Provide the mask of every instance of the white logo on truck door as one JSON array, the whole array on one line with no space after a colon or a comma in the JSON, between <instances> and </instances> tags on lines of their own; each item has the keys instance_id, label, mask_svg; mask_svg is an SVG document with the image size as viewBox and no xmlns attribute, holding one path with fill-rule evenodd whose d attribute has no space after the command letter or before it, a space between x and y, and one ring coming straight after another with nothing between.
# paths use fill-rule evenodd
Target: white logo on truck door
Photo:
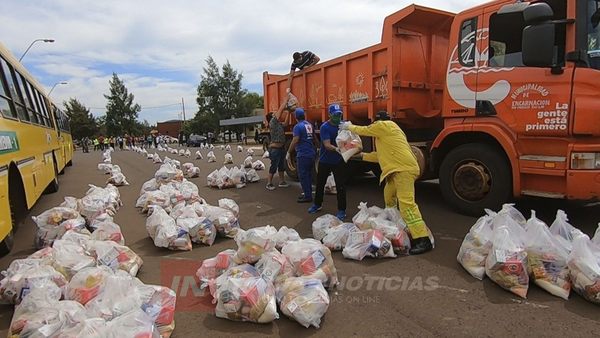
<instances>
[{"instance_id":1,"label":"white logo on truck door","mask_svg":"<svg viewBox=\"0 0 600 338\"><path fill-rule=\"evenodd\" d=\"M514 67L506 68L495 68L487 67L488 56L488 48L489 28L478 29L476 33L470 34L463 39L460 44L472 43L470 47L462 53L463 55L458 56L458 45L454 48L449 61L447 73L447 87L450 97L457 103L466 108L475 108L476 104L476 100L490 101L494 105L502 101L509 95L511 88L510 83L505 80L498 80L487 89L482 91L473 90L469 87L477 87L476 78L477 73L502 72L512 71ZM469 55L473 54L471 48L475 48L475 66L471 67L462 66L458 57L467 58L462 61L471 61ZM481 45L486 46L485 51L480 51L477 45L477 41L481 41ZM467 84L464 77L472 74L474 79ZM466 64L469 62L462 62Z\"/></svg>"}]
</instances>

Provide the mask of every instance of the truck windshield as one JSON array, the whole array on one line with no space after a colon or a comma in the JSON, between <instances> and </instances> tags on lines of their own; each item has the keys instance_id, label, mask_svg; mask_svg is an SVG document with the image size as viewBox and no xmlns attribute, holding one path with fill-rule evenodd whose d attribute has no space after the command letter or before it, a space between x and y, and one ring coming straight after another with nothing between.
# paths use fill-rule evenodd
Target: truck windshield
<instances>
[{"instance_id":1,"label":"truck windshield","mask_svg":"<svg viewBox=\"0 0 600 338\"><path fill-rule=\"evenodd\" d=\"M588 59L591 68L600 69L600 0L588 0L588 28L587 32L588 38Z\"/></svg>"}]
</instances>

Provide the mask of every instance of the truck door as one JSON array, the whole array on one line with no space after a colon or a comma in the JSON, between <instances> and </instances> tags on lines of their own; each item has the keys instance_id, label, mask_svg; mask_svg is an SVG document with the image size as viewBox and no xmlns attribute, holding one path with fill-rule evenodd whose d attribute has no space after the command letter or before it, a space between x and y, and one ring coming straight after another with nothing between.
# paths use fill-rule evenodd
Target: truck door
<instances>
[{"instance_id":1,"label":"truck door","mask_svg":"<svg viewBox=\"0 0 600 338\"><path fill-rule=\"evenodd\" d=\"M499 13L501 5L494 5L484 9L482 33L478 41L484 65L479 68L477 83L477 114L497 116L522 140L535 141L531 137L536 136L536 140L541 140L540 136L559 137L568 135L568 116L570 108L573 67L565 68L566 25L557 25L554 53L556 64L561 68L557 72L547 68L525 67L522 60L522 32L526 26L522 12L510 13ZM554 10L554 20L565 19L567 14L567 0L545 0ZM564 155L558 146L554 150L544 147L526 146L523 155Z\"/></svg>"}]
</instances>

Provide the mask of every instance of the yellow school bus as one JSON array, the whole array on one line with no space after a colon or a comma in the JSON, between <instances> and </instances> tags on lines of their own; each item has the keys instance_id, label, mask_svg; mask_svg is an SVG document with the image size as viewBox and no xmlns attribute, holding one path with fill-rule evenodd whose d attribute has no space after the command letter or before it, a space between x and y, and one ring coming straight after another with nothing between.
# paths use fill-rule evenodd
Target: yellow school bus
<instances>
[{"instance_id":1,"label":"yellow school bus","mask_svg":"<svg viewBox=\"0 0 600 338\"><path fill-rule=\"evenodd\" d=\"M63 169L72 162L73 144L68 126L69 122L65 115L52 103L42 87L4 46L0 44L0 247L0 252L8 252L13 246L13 231L44 192L56 192L59 186L58 176Z\"/></svg>"}]
</instances>

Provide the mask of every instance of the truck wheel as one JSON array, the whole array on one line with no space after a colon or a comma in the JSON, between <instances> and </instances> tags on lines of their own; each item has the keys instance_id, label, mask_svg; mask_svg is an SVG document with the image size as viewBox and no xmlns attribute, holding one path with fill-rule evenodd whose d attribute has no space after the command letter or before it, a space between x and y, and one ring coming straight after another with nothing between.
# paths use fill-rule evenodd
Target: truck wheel
<instances>
[{"instance_id":1,"label":"truck wheel","mask_svg":"<svg viewBox=\"0 0 600 338\"><path fill-rule=\"evenodd\" d=\"M512 179L510 166L502 155L493 147L483 144L465 144L451 151L444 159L440 168L439 179L441 192L445 200L462 213L478 217L484 213L484 208L496 210L512 196Z\"/></svg>"}]
</instances>

